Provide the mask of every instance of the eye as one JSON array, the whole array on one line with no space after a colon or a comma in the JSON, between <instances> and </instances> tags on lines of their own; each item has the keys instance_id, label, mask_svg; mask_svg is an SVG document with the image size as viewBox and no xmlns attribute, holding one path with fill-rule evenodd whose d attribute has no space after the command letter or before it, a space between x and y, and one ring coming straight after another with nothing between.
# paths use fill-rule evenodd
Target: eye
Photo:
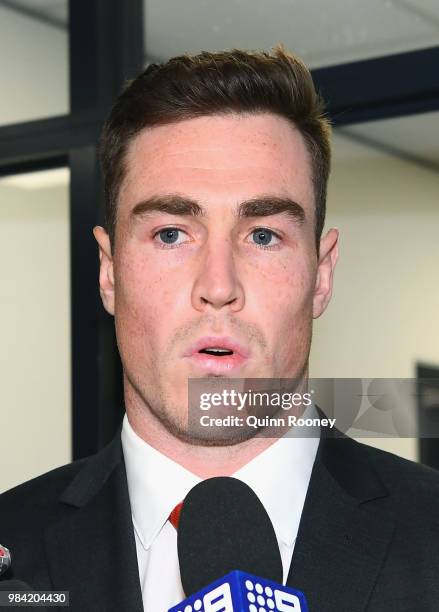
<instances>
[{"instance_id":1,"label":"eye","mask_svg":"<svg viewBox=\"0 0 439 612\"><path fill-rule=\"evenodd\" d=\"M277 245L280 241L280 237L271 230L267 228L258 228L252 231L252 236L254 243L261 247L267 247Z\"/></svg>"},{"instance_id":2,"label":"eye","mask_svg":"<svg viewBox=\"0 0 439 612\"><path fill-rule=\"evenodd\" d=\"M185 234L181 229L173 227L169 227L162 229L155 234L154 235L154 239L164 246L167 245L177 245L181 244L186 241L182 239Z\"/></svg>"}]
</instances>

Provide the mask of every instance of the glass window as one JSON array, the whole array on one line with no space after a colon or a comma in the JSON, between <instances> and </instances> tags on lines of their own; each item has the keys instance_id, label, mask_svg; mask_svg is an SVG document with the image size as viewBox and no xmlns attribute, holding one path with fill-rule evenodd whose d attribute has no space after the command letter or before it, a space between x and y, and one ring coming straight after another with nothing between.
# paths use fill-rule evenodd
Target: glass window
<instances>
[{"instance_id":1,"label":"glass window","mask_svg":"<svg viewBox=\"0 0 439 612\"><path fill-rule=\"evenodd\" d=\"M0 179L0 260L2 264L0 307L0 387L2 392L0 407L0 428L2 440L2 469L0 475L0 492L71 460L70 333L69 204L69 171L64 168L55 170L10 176Z\"/></svg>"},{"instance_id":2,"label":"glass window","mask_svg":"<svg viewBox=\"0 0 439 612\"><path fill-rule=\"evenodd\" d=\"M12 124L57 115L67 114L69 109L68 60L68 35L67 0L35 1L14 0L0 3L0 61L2 80L2 94L0 98L0 125Z\"/></svg>"}]
</instances>

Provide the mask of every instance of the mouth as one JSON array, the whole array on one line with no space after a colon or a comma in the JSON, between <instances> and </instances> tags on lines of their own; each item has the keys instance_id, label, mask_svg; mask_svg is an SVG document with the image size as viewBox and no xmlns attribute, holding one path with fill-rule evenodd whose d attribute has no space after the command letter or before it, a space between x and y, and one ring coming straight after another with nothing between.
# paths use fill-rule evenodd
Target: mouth
<instances>
[{"instance_id":1,"label":"mouth","mask_svg":"<svg viewBox=\"0 0 439 612\"><path fill-rule=\"evenodd\" d=\"M233 351L231 350L219 347L214 347L210 348L201 349L198 353L212 355L218 357L223 357L229 355L233 355Z\"/></svg>"},{"instance_id":2,"label":"mouth","mask_svg":"<svg viewBox=\"0 0 439 612\"><path fill-rule=\"evenodd\" d=\"M213 374L230 373L241 368L248 359L250 355L249 350L231 337L214 337L210 336L201 338L191 346L182 356L186 358L193 364L199 368Z\"/></svg>"}]
</instances>

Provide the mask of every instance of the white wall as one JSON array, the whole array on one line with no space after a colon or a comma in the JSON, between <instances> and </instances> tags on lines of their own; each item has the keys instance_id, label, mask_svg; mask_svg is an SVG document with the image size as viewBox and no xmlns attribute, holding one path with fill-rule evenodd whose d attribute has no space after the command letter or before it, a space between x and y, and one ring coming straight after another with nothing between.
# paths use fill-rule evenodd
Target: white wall
<instances>
[{"instance_id":1,"label":"white wall","mask_svg":"<svg viewBox=\"0 0 439 612\"><path fill-rule=\"evenodd\" d=\"M1 265L0 302L1 306L0 329L0 430L2 449L0 477L0 492L71 460L70 304L69 231L68 213L69 209L68 184L40 189L26 189L8 184L10 178L0 180L0 259Z\"/></svg>"},{"instance_id":2,"label":"white wall","mask_svg":"<svg viewBox=\"0 0 439 612\"><path fill-rule=\"evenodd\" d=\"M327 311L315 324L310 366L311 377L414 378L416 360L439 365L439 174L362 145L353 143L340 136L334 136L335 157L329 192L326 229L335 225L340 231L340 256L336 272L333 299ZM417 459L417 443L413 438L364 440L411 459Z\"/></svg>"}]
</instances>

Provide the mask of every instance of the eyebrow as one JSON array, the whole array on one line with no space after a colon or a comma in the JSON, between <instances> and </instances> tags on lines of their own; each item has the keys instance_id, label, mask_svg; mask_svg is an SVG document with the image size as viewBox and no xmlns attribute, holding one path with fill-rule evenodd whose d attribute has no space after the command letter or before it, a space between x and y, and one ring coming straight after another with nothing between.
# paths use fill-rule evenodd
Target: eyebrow
<instances>
[{"instance_id":1,"label":"eyebrow","mask_svg":"<svg viewBox=\"0 0 439 612\"><path fill-rule=\"evenodd\" d=\"M305 212L302 206L290 198L263 195L241 202L237 207L236 214L239 218L256 217L264 217L284 213L295 222L302 224L305 220ZM197 201L187 197L175 194L160 196L153 196L136 204L131 211L131 217L144 217L154 212L161 212L173 215L194 216L207 217L206 210Z\"/></svg>"}]
</instances>

